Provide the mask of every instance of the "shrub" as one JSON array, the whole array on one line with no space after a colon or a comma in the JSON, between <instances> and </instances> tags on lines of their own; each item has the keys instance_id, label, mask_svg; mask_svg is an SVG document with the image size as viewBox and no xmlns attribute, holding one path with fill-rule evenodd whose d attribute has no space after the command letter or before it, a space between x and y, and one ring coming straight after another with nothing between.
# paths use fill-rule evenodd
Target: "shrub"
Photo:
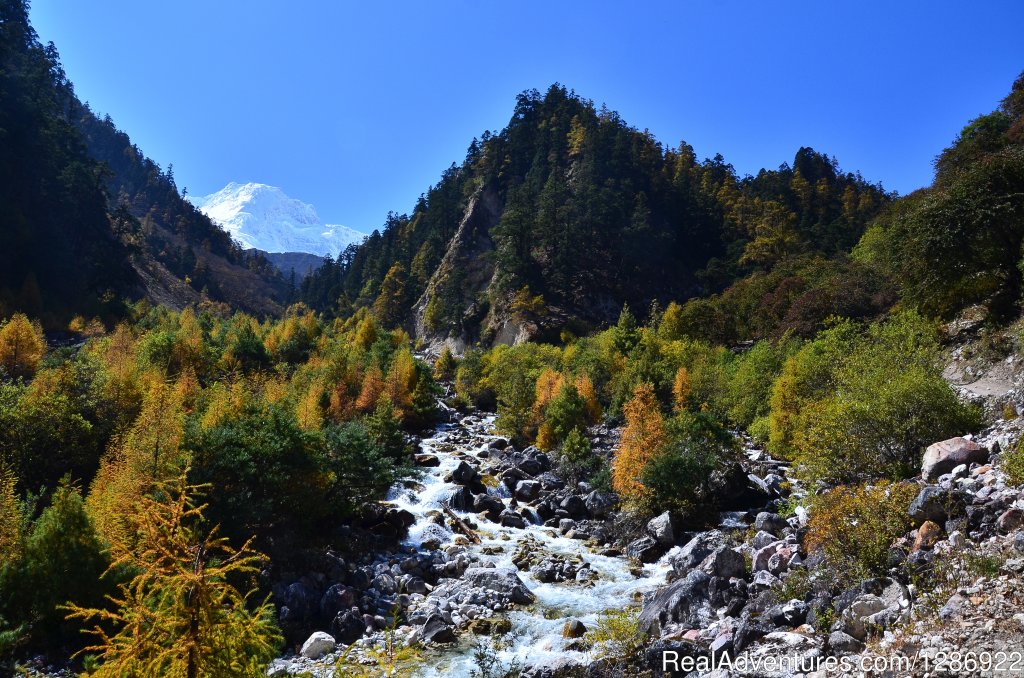
<instances>
[{"instance_id":1,"label":"shrub","mask_svg":"<svg viewBox=\"0 0 1024 678\"><path fill-rule=\"evenodd\" d=\"M577 481L588 479L605 468L605 460L592 451L589 439L578 429L572 429L566 437L558 452L558 461L560 474L567 478Z\"/></svg>"},{"instance_id":2,"label":"shrub","mask_svg":"<svg viewBox=\"0 0 1024 678\"><path fill-rule=\"evenodd\" d=\"M805 545L808 550L823 549L828 561L837 571L839 581L857 581L885 573L891 545L895 539L906 533L912 527L907 510L918 492L916 485L909 483L894 484L883 482L872 486L866 484L837 487L817 497L812 504Z\"/></svg>"},{"instance_id":3,"label":"shrub","mask_svg":"<svg viewBox=\"0 0 1024 678\"><path fill-rule=\"evenodd\" d=\"M586 634L586 640L594 646L598 656L618 661L625 662L638 658L647 642L646 634L640 629L638 608L627 608L619 610L609 610L600 615L593 630Z\"/></svg>"},{"instance_id":4,"label":"shrub","mask_svg":"<svg viewBox=\"0 0 1024 678\"><path fill-rule=\"evenodd\" d=\"M1014 445L1007 448L1001 455L1001 465L1003 470L1006 474L1010 483L1017 486L1024 485L1024 439L1021 439Z\"/></svg>"},{"instance_id":5,"label":"shrub","mask_svg":"<svg viewBox=\"0 0 1024 678\"><path fill-rule=\"evenodd\" d=\"M652 385L644 383L636 388L632 399L625 405L624 412L627 423L622 435L621 444L615 455L612 466L613 484L616 491L625 498L635 500L643 499L648 493L641 480L644 471L648 464L658 453L665 439L664 420Z\"/></svg>"}]
</instances>

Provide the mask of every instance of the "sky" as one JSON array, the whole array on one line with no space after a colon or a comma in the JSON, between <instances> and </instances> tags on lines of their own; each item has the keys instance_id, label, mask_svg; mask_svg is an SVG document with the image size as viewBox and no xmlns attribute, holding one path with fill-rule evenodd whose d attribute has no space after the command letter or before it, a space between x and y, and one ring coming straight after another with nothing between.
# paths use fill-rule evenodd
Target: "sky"
<instances>
[{"instance_id":1,"label":"sky","mask_svg":"<svg viewBox=\"0 0 1024 678\"><path fill-rule=\"evenodd\" d=\"M992 111L1024 68L1024 2L859 1L846 3L773 1L561 2L556 0L391 2L224 0L141 1L137 0L34 0L30 16L42 42L54 41L80 98L115 121L148 156L164 167L173 164L176 182L194 196L215 192L231 181L268 183L316 207L322 219L368 232L382 225L388 211L407 212L450 163L461 162L472 137L505 127L519 92L560 82L672 147L685 139L702 158L721 153L742 175L791 161L798 147L809 146L836 157L841 167L904 194L931 183L933 159L972 117Z\"/></svg>"}]
</instances>

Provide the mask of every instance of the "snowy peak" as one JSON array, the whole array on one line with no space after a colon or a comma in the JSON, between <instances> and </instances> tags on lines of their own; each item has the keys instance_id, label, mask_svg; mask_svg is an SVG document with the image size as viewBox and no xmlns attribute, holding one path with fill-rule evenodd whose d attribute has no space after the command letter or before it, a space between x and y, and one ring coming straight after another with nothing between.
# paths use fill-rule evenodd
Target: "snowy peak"
<instances>
[{"instance_id":1,"label":"snowy peak","mask_svg":"<svg viewBox=\"0 0 1024 678\"><path fill-rule=\"evenodd\" d=\"M193 204L229 233L244 247L275 253L284 252L303 252L323 256L335 256L349 244L361 242L365 234L345 226L324 224L313 206L288 196L280 188L258 183L241 184L232 182L218 192L202 197L190 197Z\"/></svg>"}]
</instances>

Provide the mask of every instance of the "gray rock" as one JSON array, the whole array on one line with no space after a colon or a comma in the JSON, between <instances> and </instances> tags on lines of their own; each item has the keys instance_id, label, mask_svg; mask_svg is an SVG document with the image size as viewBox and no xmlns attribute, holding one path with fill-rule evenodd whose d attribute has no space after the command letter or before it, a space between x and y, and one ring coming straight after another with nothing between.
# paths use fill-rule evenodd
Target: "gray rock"
<instances>
[{"instance_id":1,"label":"gray rock","mask_svg":"<svg viewBox=\"0 0 1024 678\"><path fill-rule=\"evenodd\" d=\"M315 660L334 650L336 643L335 639L329 634L321 631L317 631L312 634L303 644L300 651L301 656L306 658Z\"/></svg>"},{"instance_id":2,"label":"gray rock","mask_svg":"<svg viewBox=\"0 0 1024 678\"><path fill-rule=\"evenodd\" d=\"M471 567L465 570L462 576L462 581L476 587L509 597L512 601L518 604L532 604L535 600L535 596L526 586L513 569L501 568Z\"/></svg>"},{"instance_id":3,"label":"gray rock","mask_svg":"<svg viewBox=\"0 0 1024 678\"><path fill-rule=\"evenodd\" d=\"M606 517L611 512L615 505L615 499L614 495L608 493L604 493L594 490L587 495L585 499L585 506L590 516L600 519Z\"/></svg>"},{"instance_id":4,"label":"gray rock","mask_svg":"<svg viewBox=\"0 0 1024 678\"><path fill-rule=\"evenodd\" d=\"M671 515L667 511L647 522L647 533L662 545L671 545L675 543L676 537L676 533Z\"/></svg>"},{"instance_id":5,"label":"gray rock","mask_svg":"<svg viewBox=\"0 0 1024 678\"><path fill-rule=\"evenodd\" d=\"M515 497L521 501L533 501L539 495L541 488L541 483L535 480L521 480L516 484Z\"/></svg>"},{"instance_id":6,"label":"gray rock","mask_svg":"<svg viewBox=\"0 0 1024 678\"><path fill-rule=\"evenodd\" d=\"M632 542L626 546L625 551L627 556L638 559L641 563L653 563L664 554L665 550L664 545L660 544L650 537L645 536Z\"/></svg>"},{"instance_id":7,"label":"gray rock","mask_svg":"<svg viewBox=\"0 0 1024 678\"><path fill-rule=\"evenodd\" d=\"M787 521L779 515L768 512L761 512L756 517L754 525L757 530L767 532L781 538L785 529L789 526Z\"/></svg>"},{"instance_id":8,"label":"gray rock","mask_svg":"<svg viewBox=\"0 0 1024 678\"><path fill-rule=\"evenodd\" d=\"M642 609L639 619L640 630L657 636L666 623L675 622L689 628L705 628L715 616L709 601L709 585L712 577L699 570L692 570L686 577L673 583L659 591Z\"/></svg>"},{"instance_id":9,"label":"gray rock","mask_svg":"<svg viewBox=\"0 0 1024 678\"><path fill-rule=\"evenodd\" d=\"M774 588L782 584L781 583L780 579L767 570L756 571L752 581L752 585L764 589Z\"/></svg>"},{"instance_id":10,"label":"gray rock","mask_svg":"<svg viewBox=\"0 0 1024 678\"><path fill-rule=\"evenodd\" d=\"M1024 552L1024 532L1018 532L1014 535L1013 542L1013 548L1020 552Z\"/></svg>"},{"instance_id":11,"label":"gray rock","mask_svg":"<svg viewBox=\"0 0 1024 678\"><path fill-rule=\"evenodd\" d=\"M587 510L584 499L575 495L568 495L559 505L560 508L568 512L570 517L579 519L586 516Z\"/></svg>"},{"instance_id":12,"label":"gray rock","mask_svg":"<svg viewBox=\"0 0 1024 678\"><path fill-rule=\"evenodd\" d=\"M773 555L775 555L777 551L785 546L787 542L781 541L776 541L756 551L753 558L752 568L756 572L769 569L769 561Z\"/></svg>"},{"instance_id":13,"label":"gray rock","mask_svg":"<svg viewBox=\"0 0 1024 678\"><path fill-rule=\"evenodd\" d=\"M751 544L756 551L777 541L776 536L768 532L762 531L758 531L755 535L751 542Z\"/></svg>"},{"instance_id":14,"label":"gray rock","mask_svg":"<svg viewBox=\"0 0 1024 678\"><path fill-rule=\"evenodd\" d=\"M859 653L863 650L864 644L848 634L841 631L834 631L828 637L828 645L833 656L838 656L840 657Z\"/></svg>"},{"instance_id":15,"label":"gray rock","mask_svg":"<svg viewBox=\"0 0 1024 678\"><path fill-rule=\"evenodd\" d=\"M670 557L673 569L680 576L684 576L691 570L702 562L717 548L723 545L725 540L724 534L716 529L698 534L683 546L678 553Z\"/></svg>"},{"instance_id":16,"label":"gray rock","mask_svg":"<svg viewBox=\"0 0 1024 678\"><path fill-rule=\"evenodd\" d=\"M982 463L988 461L989 453L987 449L975 442L961 437L957 437L932 444L927 449L922 460L922 477L927 481L933 482L942 475L951 471L961 464Z\"/></svg>"},{"instance_id":17,"label":"gray rock","mask_svg":"<svg viewBox=\"0 0 1024 678\"><path fill-rule=\"evenodd\" d=\"M499 520L500 524L506 527L512 527L522 529L526 527L526 521L521 515L509 509L505 509L499 516Z\"/></svg>"},{"instance_id":18,"label":"gray rock","mask_svg":"<svg viewBox=\"0 0 1024 678\"><path fill-rule=\"evenodd\" d=\"M330 627L339 643L350 644L361 638L365 630L365 625L362 620L361 616L358 612L358 607L344 612L340 612L331 623Z\"/></svg>"},{"instance_id":19,"label":"gray rock","mask_svg":"<svg viewBox=\"0 0 1024 678\"><path fill-rule=\"evenodd\" d=\"M463 485L469 485L479 480L479 475L476 470L464 461L461 461L451 475L454 482Z\"/></svg>"},{"instance_id":20,"label":"gray rock","mask_svg":"<svg viewBox=\"0 0 1024 678\"><path fill-rule=\"evenodd\" d=\"M941 525L950 517L954 517L962 513L963 505L963 499L958 494L937 486L926 486L921 490L908 509L908 513L915 527L919 526L926 521L931 521Z\"/></svg>"},{"instance_id":21,"label":"gray rock","mask_svg":"<svg viewBox=\"0 0 1024 678\"><path fill-rule=\"evenodd\" d=\"M878 580L877 593L861 593L842 611L841 622L843 631L861 641L871 632L877 632L885 629L898 621L904 620L909 616L910 602L910 594L904 585L894 580Z\"/></svg>"},{"instance_id":22,"label":"gray rock","mask_svg":"<svg viewBox=\"0 0 1024 678\"><path fill-rule=\"evenodd\" d=\"M1024 526L1024 510L1014 507L1008 509L998 517L996 524L999 530L1004 533L1008 533L1021 527Z\"/></svg>"},{"instance_id":23,"label":"gray rock","mask_svg":"<svg viewBox=\"0 0 1024 678\"><path fill-rule=\"evenodd\" d=\"M446 621L442 615L435 613L430 616L419 631L419 636L420 640L426 643L450 643L455 641L457 637L453 629Z\"/></svg>"},{"instance_id":24,"label":"gray rock","mask_svg":"<svg viewBox=\"0 0 1024 678\"><path fill-rule=\"evenodd\" d=\"M722 546L713 551L700 565L701 570L715 577L730 578L734 577L741 578L745 577L746 571L746 563L742 555L729 547Z\"/></svg>"}]
</instances>

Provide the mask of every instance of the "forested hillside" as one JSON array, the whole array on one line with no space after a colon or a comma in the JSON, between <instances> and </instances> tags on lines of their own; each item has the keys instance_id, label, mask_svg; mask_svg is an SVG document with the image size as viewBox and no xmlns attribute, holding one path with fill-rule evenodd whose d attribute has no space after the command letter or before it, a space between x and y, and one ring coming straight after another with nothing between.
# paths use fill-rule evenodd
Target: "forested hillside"
<instances>
[{"instance_id":1,"label":"forested hillside","mask_svg":"<svg viewBox=\"0 0 1024 678\"><path fill-rule=\"evenodd\" d=\"M411 215L391 214L381 230L303 283L304 300L323 310L343 314L369 306L385 324L403 324L425 336L491 342L500 335L506 341L527 326L526 336L557 338L563 329L578 334L615 320L624 302L636 308L720 292L743 279L742 304L752 308L769 304L772 318L740 318L743 310L719 303L713 310L723 338L744 338L774 332L793 306L793 317L785 322L806 333L831 312L868 317L886 308L887 301L845 257L871 219L893 198L879 186L839 169L835 160L808 148L800 148L791 165L741 178L720 156L700 162L688 144L666 148L649 133L631 127L617 115L555 84L543 95L535 90L519 95L508 128L473 141L461 166L452 165L417 203ZM853 299L829 298L825 290L838 280L855 280L861 288Z\"/></svg>"},{"instance_id":2,"label":"forested hillside","mask_svg":"<svg viewBox=\"0 0 1024 678\"><path fill-rule=\"evenodd\" d=\"M170 169L164 172L107 119L101 121L77 99L53 45L42 46L28 22L25 3L11 0L0 4L0 193L0 308L6 315L18 309L42 317L48 326L61 326L75 314L113 319L125 315L124 301L147 296L153 301L180 307L203 300L224 301L257 313L280 312L286 284L264 259L244 253L230 238L180 196Z\"/></svg>"}]
</instances>

